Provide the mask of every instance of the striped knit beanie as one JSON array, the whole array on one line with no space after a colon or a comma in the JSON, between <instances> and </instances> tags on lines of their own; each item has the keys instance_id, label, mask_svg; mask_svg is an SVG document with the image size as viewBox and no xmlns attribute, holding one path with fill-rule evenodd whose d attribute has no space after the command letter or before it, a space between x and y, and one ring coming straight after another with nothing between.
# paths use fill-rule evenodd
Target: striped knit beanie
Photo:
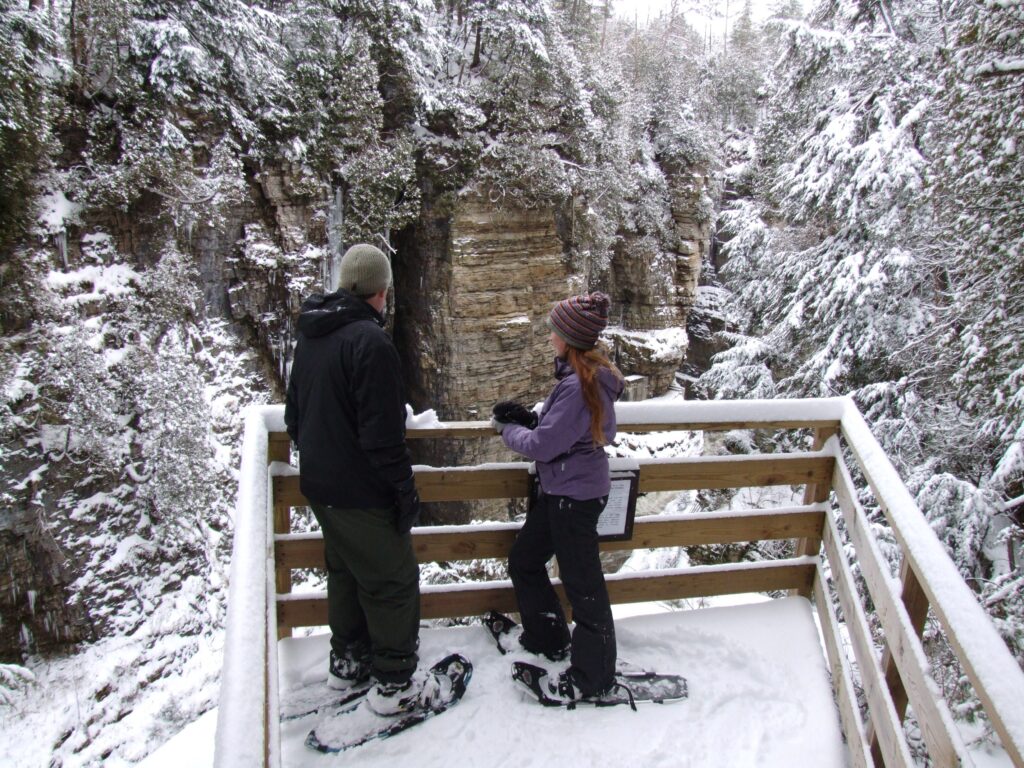
<instances>
[{"instance_id":1,"label":"striped knit beanie","mask_svg":"<svg viewBox=\"0 0 1024 768\"><path fill-rule=\"evenodd\" d=\"M600 334L608 324L610 299L605 293L595 292L588 295L573 296L557 303L551 311L547 321L550 328L570 346L588 351L596 346Z\"/></svg>"}]
</instances>

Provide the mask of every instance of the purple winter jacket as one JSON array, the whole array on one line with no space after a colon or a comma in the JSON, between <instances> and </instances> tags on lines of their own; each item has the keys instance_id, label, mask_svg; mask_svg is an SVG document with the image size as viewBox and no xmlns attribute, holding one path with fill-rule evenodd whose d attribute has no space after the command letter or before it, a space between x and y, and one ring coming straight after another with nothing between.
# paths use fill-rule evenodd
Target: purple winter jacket
<instances>
[{"instance_id":1,"label":"purple winter jacket","mask_svg":"<svg viewBox=\"0 0 1024 768\"><path fill-rule=\"evenodd\" d=\"M590 430L590 411L583 398L579 378L565 359L555 358L555 376L558 381L542 407L537 427L532 430L512 423L502 431L502 439L507 447L535 461L541 487L545 494L567 496L582 501L606 496L610 490L609 461L603 448L594 444ZM603 417L602 426L606 441L611 442L617 433L614 403L624 390L624 382L609 369L600 368L597 376L601 391Z\"/></svg>"}]
</instances>

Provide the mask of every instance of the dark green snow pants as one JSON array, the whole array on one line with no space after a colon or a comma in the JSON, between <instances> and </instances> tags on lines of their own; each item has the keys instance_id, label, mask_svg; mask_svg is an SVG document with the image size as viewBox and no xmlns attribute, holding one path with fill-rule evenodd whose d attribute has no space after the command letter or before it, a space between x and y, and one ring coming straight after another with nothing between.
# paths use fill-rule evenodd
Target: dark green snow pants
<instances>
[{"instance_id":1,"label":"dark green snow pants","mask_svg":"<svg viewBox=\"0 0 1024 768\"><path fill-rule=\"evenodd\" d=\"M346 509L311 505L323 533L328 581L328 612L332 648L339 656L369 646L374 678L384 682L405 682L416 669L420 612L419 571L413 550L410 533L400 534L395 530L395 509Z\"/></svg>"}]
</instances>

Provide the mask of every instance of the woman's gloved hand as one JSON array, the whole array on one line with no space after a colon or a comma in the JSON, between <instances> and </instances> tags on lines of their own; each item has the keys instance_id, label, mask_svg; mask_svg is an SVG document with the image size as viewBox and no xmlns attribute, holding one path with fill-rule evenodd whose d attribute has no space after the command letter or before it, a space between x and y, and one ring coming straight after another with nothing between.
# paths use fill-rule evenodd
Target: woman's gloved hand
<instances>
[{"instance_id":1,"label":"woman's gloved hand","mask_svg":"<svg viewBox=\"0 0 1024 768\"><path fill-rule=\"evenodd\" d=\"M492 423L497 422L503 424L514 423L533 430L538 424L538 415L519 403L511 401L501 401L493 406L492 412L493 416Z\"/></svg>"}]
</instances>

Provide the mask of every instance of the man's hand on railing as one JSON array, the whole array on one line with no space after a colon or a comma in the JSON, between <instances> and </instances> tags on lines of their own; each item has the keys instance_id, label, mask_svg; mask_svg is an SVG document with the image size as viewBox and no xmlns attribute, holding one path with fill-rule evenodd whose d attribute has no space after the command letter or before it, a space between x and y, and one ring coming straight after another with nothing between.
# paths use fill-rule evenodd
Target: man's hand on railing
<instances>
[{"instance_id":1,"label":"man's hand on railing","mask_svg":"<svg viewBox=\"0 0 1024 768\"><path fill-rule=\"evenodd\" d=\"M492 406L493 420L501 424L515 423L530 429L534 429L538 422L537 414L519 403L511 401L502 401ZM495 425L499 432L503 431Z\"/></svg>"},{"instance_id":2,"label":"man's hand on railing","mask_svg":"<svg viewBox=\"0 0 1024 768\"><path fill-rule=\"evenodd\" d=\"M399 533L403 534L407 533L419 522L420 510L420 501L413 477L411 477L398 488L398 514L396 520L396 527Z\"/></svg>"}]
</instances>

